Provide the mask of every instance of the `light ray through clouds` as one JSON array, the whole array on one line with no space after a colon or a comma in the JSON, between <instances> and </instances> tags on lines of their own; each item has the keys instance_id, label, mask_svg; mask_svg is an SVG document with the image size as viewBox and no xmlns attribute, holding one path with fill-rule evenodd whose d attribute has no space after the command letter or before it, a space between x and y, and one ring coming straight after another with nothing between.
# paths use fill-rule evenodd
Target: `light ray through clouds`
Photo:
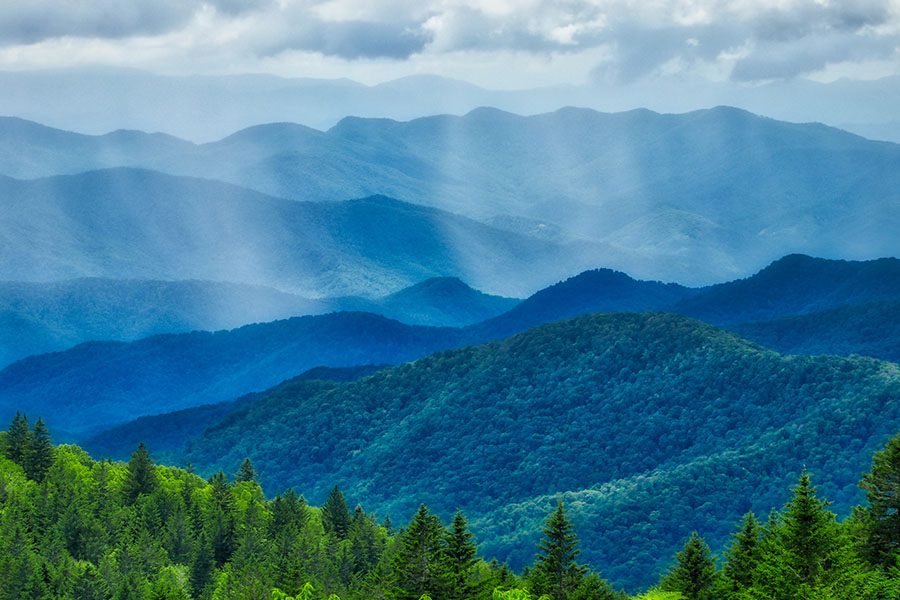
<instances>
[{"instance_id":1,"label":"light ray through clouds","mask_svg":"<svg viewBox=\"0 0 900 600\"><path fill-rule=\"evenodd\" d=\"M879 74L900 73L900 0L365 0L103 0L79 2L0 0L0 68L58 67L89 63L137 66L162 72L201 73L256 72L337 77L368 71L381 80L424 71L467 78L460 64L494 64L488 71L472 69L479 84L499 80L515 88L542 83L581 83L589 75L615 84L669 73L709 73L746 82L820 74L841 64L879 65ZM568 68L561 77L558 66L562 60Z\"/></svg>"}]
</instances>

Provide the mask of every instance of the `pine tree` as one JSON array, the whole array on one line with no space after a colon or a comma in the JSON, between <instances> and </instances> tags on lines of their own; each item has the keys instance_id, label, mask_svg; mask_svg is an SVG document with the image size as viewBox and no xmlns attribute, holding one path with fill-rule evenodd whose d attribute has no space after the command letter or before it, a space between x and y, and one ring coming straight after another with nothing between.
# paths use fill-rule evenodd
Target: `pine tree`
<instances>
[{"instance_id":1,"label":"pine tree","mask_svg":"<svg viewBox=\"0 0 900 600\"><path fill-rule=\"evenodd\" d=\"M697 533L693 532L683 548L676 556L676 564L663 580L662 585L663 589L681 593L685 600L711 600L716 576L715 562L706 543Z\"/></svg>"},{"instance_id":2,"label":"pine tree","mask_svg":"<svg viewBox=\"0 0 900 600\"><path fill-rule=\"evenodd\" d=\"M326 532L333 534L339 541L347 538L351 521L351 517L349 511L346 500L337 485L332 490L330 494L322 508L322 514L323 526Z\"/></svg>"},{"instance_id":3,"label":"pine tree","mask_svg":"<svg viewBox=\"0 0 900 600\"><path fill-rule=\"evenodd\" d=\"M874 564L886 567L897 565L900 558L900 434L888 441L886 447L875 454L871 471L865 475L859 486L865 490L869 506L862 509L864 533L863 551L867 559Z\"/></svg>"},{"instance_id":4,"label":"pine tree","mask_svg":"<svg viewBox=\"0 0 900 600\"><path fill-rule=\"evenodd\" d=\"M418 600L422 595L427 594L434 598L443 597L447 586L444 558L444 544L445 530L438 517L430 513L423 503L406 529L399 536L399 546L392 563L396 581L394 596L397 600Z\"/></svg>"},{"instance_id":5,"label":"pine tree","mask_svg":"<svg viewBox=\"0 0 900 600\"><path fill-rule=\"evenodd\" d=\"M446 547L447 565L450 581L450 593L449 597L455 600L464 600L472 596L474 587L471 582L472 570L476 562L477 547L473 541L473 535L468 529L466 518L458 509L453 520L451 528L446 537Z\"/></svg>"},{"instance_id":6,"label":"pine tree","mask_svg":"<svg viewBox=\"0 0 900 600\"><path fill-rule=\"evenodd\" d=\"M207 525L213 554L214 565L219 568L230 559L236 547L235 506L235 501L232 490L224 473L220 470L210 478L211 494L214 506Z\"/></svg>"},{"instance_id":7,"label":"pine tree","mask_svg":"<svg viewBox=\"0 0 900 600\"><path fill-rule=\"evenodd\" d=\"M49 432L43 420L39 417L30 436L30 445L28 453L25 459L25 469L29 478L38 482L42 482L53 463L54 450Z\"/></svg>"},{"instance_id":8,"label":"pine tree","mask_svg":"<svg viewBox=\"0 0 900 600\"><path fill-rule=\"evenodd\" d=\"M25 468L31 447L31 434L27 416L17 412L10 425L6 438L6 444L5 453L8 458L22 467Z\"/></svg>"},{"instance_id":9,"label":"pine tree","mask_svg":"<svg viewBox=\"0 0 900 600\"><path fill-rule=\"evenodd\" d=\"M587 571L586 567L577 563L576 559L580 552L578 548L578 540L571 524L565 514L564 505L560 499L555 511L548 519L543 530L543 538L539 544L539 552L531 576L531 585L535 595L547 594L552 600L564 600L580 586Z\"/></svg>"},{"instance_id":10,"label":"pine tree","mask_svg":"<svg viewBox=\"0 0 900 600\"><path fill-rule=\"evenodd\" d=\"M129 503L133 503L140 495L153 493L157 486L157 477L154 465L150 457L148 450L144 444L140 443L138 447L132 455L127 466L127 475L124 489L126 498Z\"/></svg>"},{"instance_id":11,"label":"pine tree","mask_svg":"<svg viewBox=\"0 0 900 600\"><path fill-rule=\"evenodd\" d=\"M818 498L808 473L804 470L794 488L791 500L786 504L780 519L774 524L769 524L760 544L760 556L754 586L769 597L778 598L795 598L815 595L835 581L838 576L849 567L852 561L844 536L837 524L835 515L826 509L828 502Z\"/></svg>"},{"instance_id":12,"label":"pine tree","mask_svg":"<svg viewBox=\"0 0 900 600\"><path fill-rule=\"evenodd\" d=\"M800 581L812 587L818 582L830 554L835 551L837 543L835 515L826 509L828 502L817 498L816 488L812 486L809 474L804 470L783 515L781 531L781 540L788 553L787 559Z\"/></svg>"},{"instance_id":13,"label":"pine tree","mask_svg":"<svg viewBox=\"0 0 900 600\"><path fill-rule=\"evenodd\" d=\"M377 563L383 547L382 539L377 530L377 526L372 518L363 511L361 507L356 506L347 539L350 544L350 552L351 568L354 575L361 575L367 573Z\"/></svg>"},{"instance_id":14,"label":"pine tree","mask_svg":"<svg viewBox=\"0 0 900 600\"><path fill-rule=\"evenodd\" d=\"M738 592L748 588L752 585L755 571L759 560L760 550L760 538L762 530L758 521L752 512L748 512L743 518L740 529L737 533L732 534L733 541L730 547L725 552L726 561L723 568L723 572L731 592Z\"/></svg>"},{"instance_id":15,"label":"pine tree","mask_svg":"<svg viewBox=\"0 0 900 600\"><path fill-rule=\"evenodd\" d=\"M198 598L203 596L206 588L212 580L213 563L214 559L210 542L205 533L201 532L195 547L190 567L190 579L191 587Z\"/></svg>"},{"instance_id":16,"label":"pine tree","mask_svg":"<svg viewBox=\"0 0 900 600\"><path fill-rule=\"evenodd\" d=\"M249 458L245 458L240 467L238 472L235 477L235 481L239 483L242 482L257 482L257 474Z\"/></svg>"}]
</instances>

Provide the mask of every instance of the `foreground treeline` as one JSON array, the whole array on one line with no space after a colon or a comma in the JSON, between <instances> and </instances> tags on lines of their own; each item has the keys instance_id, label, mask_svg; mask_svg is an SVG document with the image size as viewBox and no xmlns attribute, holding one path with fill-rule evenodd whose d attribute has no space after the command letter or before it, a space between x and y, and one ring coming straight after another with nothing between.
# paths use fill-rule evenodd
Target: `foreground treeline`
<instances>
[{"instance_id":1,"label":"foreground treeline","mask_svg":"<svg viewBox=\"0 0 900 600\"><path fill-rule=\"evenodd\" d=\"M169 600L369 599L496 600L618 600L628 597L578 562L579 542L560 502L548 517L532 565L521 574L477 556L475 541L461 512L446 525L423 505L405 526L395 531L388 519L381 522L358 506L352 511L336 487L322 507L311 507L292 490L267 501L249 461L244 462L232 480L221 472L206 480L186 470L155 465L142 444L127 464L93 460L75 445L54 447L40 419L32 429L24 416L17 416L0 442L0 599ZM900 435L875 456L872 468L861 482L869 501L841 523L817 494L809 475L803 472L789 502L761 524L753 514L746 514L721 557L715 557L701 537L693 533L658 586L641 598L702 600L785 599L900 599Z\"/></svg>"}]
</instances>

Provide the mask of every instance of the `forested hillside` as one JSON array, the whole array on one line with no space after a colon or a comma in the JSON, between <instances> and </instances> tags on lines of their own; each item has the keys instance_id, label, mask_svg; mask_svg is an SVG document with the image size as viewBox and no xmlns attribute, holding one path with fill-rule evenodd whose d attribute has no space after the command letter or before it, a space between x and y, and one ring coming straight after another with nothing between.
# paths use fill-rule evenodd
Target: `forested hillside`
<instances>
[{"instance_id":1,"label":"forested hillside","mask_svg":"<svg viewBox=\"0 0 900 600\"><path fill-rule=\"evenodd\" d=\"M528 568L517 574L477 549L491 539L459 511L444 521L424 504L404 516L405 527L365 510L334 486L320 507L312 507L292 488L268 500L262 493L253 464L244 459L232 479L220 471L205 480L189 471L156 465L142 444L127 463L97 462L76 446L54 446L41 419L31 428L26 418L18 414L6 432L0 433L0 600L222 600L369 600L537 600L627 600L626 593L616 590L581 559L598 541L562 501L545 503L542 529L527 532L532 552ZM686 536L682 550L667 558L667 570L643 600L742 600L748 598L863 600L890 600L900 595L900 537L897 526L897 482L900 477L900 438L895 436L878 454L861 482L867 502L840 523L804 470L785 505L762 523L751 512L731 525L734 537L717 557L696 531ZM671 518L664 500L655 505L662 518Z\"/></svg>"},{"instance_id":2,"label":"forested hillside","mask_svg":"<svg viewBox=\"0 0 900 600\"><path fill-rule=\"evenodd\" d=\"M313 367L394 363L416 359L436 351L503 338L535 326L595 312L664 311L696 313L771 348L790 353L860 354L887 359L895 358L900 341L890 303L863 308L863 303L900 301L900 261L891 258L872 261L837 261L790 255L750 278L701 289L638 280L608 269L588 271L536 293L500 316L462 328L412 327L374 315L347 313L285 320L213 333L195 333L152 337L127 344L91 343L61 353L31 357L0 371L0 416L10 417L23 405L46 411L55 429L80 436L135 418L212 403L228 402L243 394L263 390ZM379 300L336 299L337 306L358 304L407 320L465 319L474 314L492 311L512 301L479 293L455 280L435 279ZM747 321L754 318L773 319L772 323ZM66 404L53 410L63 397ZM801 314L803 319L783 319Z\"/></svg>"},{"instance_id":3,"label":"forested hillside","mask_svg":"<svg viewBox=\"0 0 900 600\"><path fill-rule=\"evenodd\" d=\"M781 356L695 320L664 314L588 316L537 328L500 342L441 353L346 384L285 383L228 416L191 443L182 459L204 472L235 469L246 455L252 459L268 492L296 484L314 501L322 501L334 482L380 512L403 516L423 501L442 514L462 507L486 535L485 549L519 569L530 560L528 533L537 529L546 504L562 493L594 542L584 556L615 581L638 586L660 571L679 540L693 529L705 530L714 544L724 543L730 523L751 508L761 513L783 501L783 491L804 465L825 475L819 482L843 515L859 497L854 481L866 458L900 424L900 373L894 364L859 358ZM666 519L653 512L660 497L666 498Z\"/></svg>"}]
</instances>

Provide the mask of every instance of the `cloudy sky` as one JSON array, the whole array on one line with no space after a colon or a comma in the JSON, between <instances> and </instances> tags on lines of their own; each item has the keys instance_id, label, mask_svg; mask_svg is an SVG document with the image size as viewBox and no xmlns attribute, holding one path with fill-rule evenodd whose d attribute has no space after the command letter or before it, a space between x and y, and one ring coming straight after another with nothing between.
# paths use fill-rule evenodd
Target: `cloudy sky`
<instances>
[{"instance_id":1,"label":"cloudy sky","mask_svg":"<svg viewBox=\"0 0 900 600\"><path fill-rule=\"evenodd\" d=\"M622 85L665 76L688 76L750 84L803 77L823 81L844 77L869 79L900 73L900 0L270 0L0 0L0 69L17 70L88 65L131 66L167 74L212 74L264 72L293 77L349 77L369 84L421 72L460 78L493 88L519 88L553 84L597 82Z\"/></svg>"}]
</instances>

